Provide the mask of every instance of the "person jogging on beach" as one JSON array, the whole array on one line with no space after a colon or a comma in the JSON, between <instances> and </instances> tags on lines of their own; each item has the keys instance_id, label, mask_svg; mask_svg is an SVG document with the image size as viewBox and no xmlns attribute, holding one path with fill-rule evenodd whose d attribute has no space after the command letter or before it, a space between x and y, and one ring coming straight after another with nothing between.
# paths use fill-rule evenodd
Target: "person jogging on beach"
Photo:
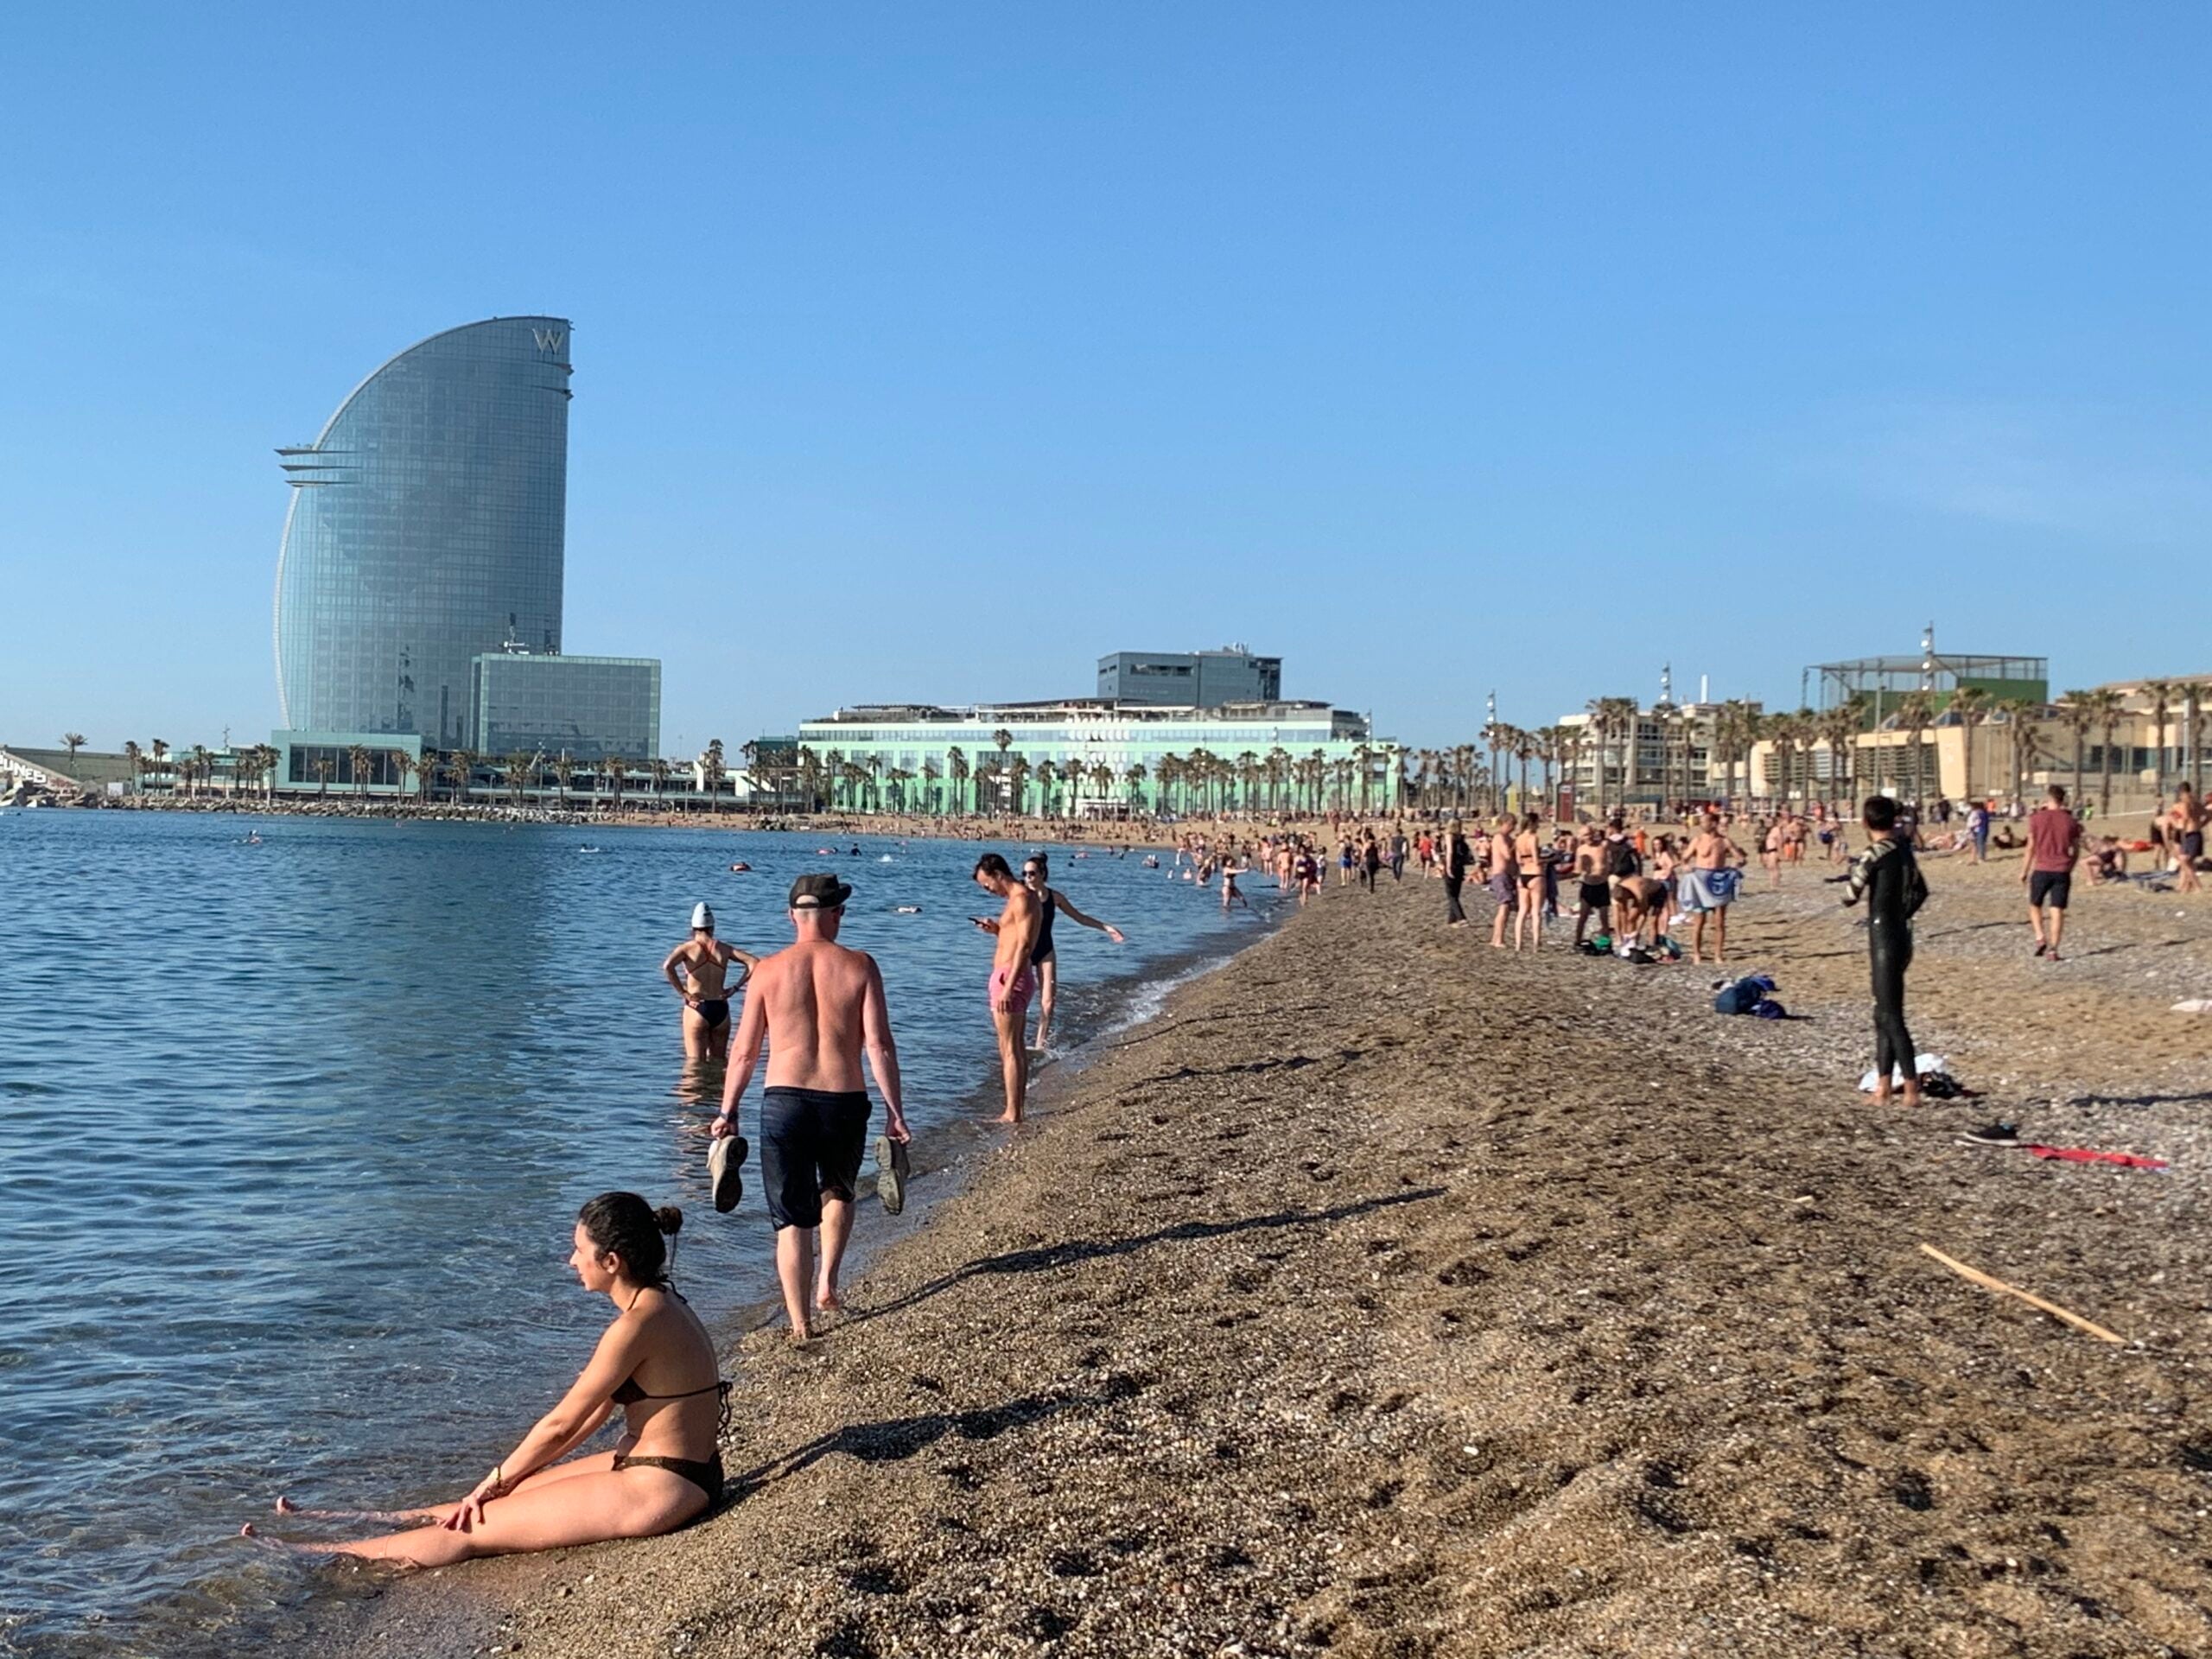
<instances>
[{"instance_id":1,"label":"person jogging on beach","mask_svg":"<svg viewBox=\"0 0 2212 1659\"><path fill-rule=\"evenodd\" d=\"M804 1343L812 1334L807 1294L811 1281L814 1311L838 1311L838 1274L852 1223L855 1191L870 1114L861 1065L863 1050L885 1103L887 1128L878 1147L880 1166L909 1141L898 1060L880 970L871 956L836 944L850 887L829 874L808 874L794 881L787 904L795 943L756 963L737 1034L737 1052L711 1132L717 1140L736 1135L739 1103L757 1067L765 1038L770 1054L760 1110L761 1178L775 1236L777 1268L793 1342Z\"/></svg>"},{"instance_id":2,"label":"person jogging on beach","mask_svg":"<svg viewBox=\"0 0 2212 1659\"><path fill-rule=\"evenodd\" d=\"M1692 963L1700 963L1708 921L1713 923L1713 963L1726 962L1726 911L1736 896L1742 853L1723 832L1718 815L1708 811L1686 850L1688 867L1681 877L1686 907L1694 914L1691 953Z\"/></svg>"},{"instance_id":3,"label":"person jogging on beach","mask_svg":"<svg viewBox=\"0 0 2212 1659\"><path fill-rule=\"evenodd\" d=\"M692 910L690 938L673 949L663 964L664 976L683 1000L682 1033L688 1060L724 1059L729 1040L729 988L741 989L760 959L716 939L715 918L709 905L700 901ZM725 988L726 973L733 962L741 966L737 987Z\"/></svg>"},{"instance_id":4,"label":"person jogging on beach","mask_svg":"<svg viewBox=\"0 0 2212 1659\"><path fill-rule=\"evenodd\" d=\"M976 884L1004 902L1001 912L996 918L972 918L978 928L996 937L996 946L987 994L999 1048L1007 1109L995 1122L1017 1125L1025 1116L1028 1061L1023 1041L1027 1007L1035 990L1036 976L1030 961L1042 924L1043 903L1015 877L1004 858L995 852L981 856L972 874Z\"/></svg>"},{"instance_id":5,"label":"person jogging on beach","mask_svg":"<svg viewBox=\"0 0 2212 1659\"><path fill-rule=\"evenodd\" d=\"M1876 1039L1874 1103L1885 1106L1891 1099L1894 1080L1902 1077L1903 1104L1910 1109L1923 1103L1916 1053L1904 1016L1904 979L1912 957L1911 918L1925 900L1927 890L1910 844L1897 831L1899 806L1892 798L1878 795L1865 801L1861 820L1869 835L1868 850L1853 865L1841 903L1849 907L1866 898Z\"/></svg>"},{"instance_id":6,"label":"person jogging on beach","mask_svg":"<svg viewBox=\"0 0 2212 1659\"><path fill-rule=\"evenodd\" d=\"M2054 962L2060 961L2060 945L2070 892L2071 875L2078 860L2082 836L2082 824L2068 809L2066 787L2055 784L2049 785L2046 803L2030 816L2019 880L2027 887L2029 916L2036 943L2034 956Z\"/></svg>"},{"instance_id":7,"label":"person jogging on beach","mask_svg":"<svg viewBox=\"0 0 2212 1659\"><path fill-rule=\"evenodd\" d=\"M1023 884L1040 902L1039 921L1030 961L1037 978L1039 1015L1033 1052L1041 1052L1046 1049L1056 1003L1057 967L1052 925L1057 912L1078 924L1104 933L1115 944L1125 944L1124 935L1114 926L1081 912L1065 895L1049 886L1047 855L1040 852L1026 858L1021 870Z\"/></svg>"}]
</instances>

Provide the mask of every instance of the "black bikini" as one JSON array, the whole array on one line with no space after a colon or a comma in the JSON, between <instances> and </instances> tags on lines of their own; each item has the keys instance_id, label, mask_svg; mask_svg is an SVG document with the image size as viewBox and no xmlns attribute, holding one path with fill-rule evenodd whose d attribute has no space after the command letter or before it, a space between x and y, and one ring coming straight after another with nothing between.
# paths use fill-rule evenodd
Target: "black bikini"
<instances>
[{"instance_id":1,"label":"black bikini","mask_svg":"<svg viewBox=\"0 0 2212 1659\"><path fill-rule=\"evenodd\" d=\"M725 1482L725 1473L718 1451L708 1460L617 1452L611 1466L617 1471L633 1466L649 1466L668 1470L699 1487L708 1497L709 1509L721 1501ZM645 1390L633 1376L626 1379L611 1393L612 1402L625 1407L647 1401L689 1399L714 1390L721 1395L717 1435L727 1430L732 1382L722 1379L691 1390L658 1395Z\"/></svg>"}]
</instances>

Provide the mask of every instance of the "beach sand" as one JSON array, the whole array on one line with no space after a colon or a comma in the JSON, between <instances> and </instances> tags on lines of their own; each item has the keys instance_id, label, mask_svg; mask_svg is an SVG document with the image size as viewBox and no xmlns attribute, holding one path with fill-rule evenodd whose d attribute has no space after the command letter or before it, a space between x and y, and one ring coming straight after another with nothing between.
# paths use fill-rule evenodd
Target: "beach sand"
<instances>
[{"instance_id":1,"label":"beach sand","mask_svg":"<svg viewBox=\"0 0 2212 1659\"><path fill-rule=\"evenodd\" d=\"M804 1353L765 1328L739 1344L728 1510L676 1536L422 1574L380 1598L357 1650L378 1655L1692 1654L2157 1655L2212 1652L2212 1423L2206 1421L2205 1106L2212 1102L2212 1021L2164 1011L2212 977L2204 904L2129 892L2079 895L2074 962L2031 962L2012 872L1933 861L1911 998L1917 1037L1989 1098L1878 1113L1854 1091L1870 1048L1863 938L1809 868L1738 907L1735 957L1774 973L1798 1020L1777 1023L1713 1014L1709 970L1491 950L1485 924L1446 933L1437 885L1334 890L1052 1092L1041 1120L865 1268L847 1318ZM2177 1158L2171 1174L2056 1164L1955 1141L1956 1129L2003 1114L2041 1134ZM2125 1334L2113 1347L1955 1277L1918 1251L1923 1241ZM765 1225L751 1194L735 1217L707 1224Z\"/></svg>"}]
</instances>

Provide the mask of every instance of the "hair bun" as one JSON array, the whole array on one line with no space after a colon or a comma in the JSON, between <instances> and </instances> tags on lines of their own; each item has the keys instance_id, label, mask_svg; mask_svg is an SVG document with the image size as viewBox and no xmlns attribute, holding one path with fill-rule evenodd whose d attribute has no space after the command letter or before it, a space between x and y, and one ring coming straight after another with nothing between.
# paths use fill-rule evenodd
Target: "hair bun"
<instances>
[{"instance_id":1,"label":"hair bun","mask_svg":"<svg viewBox=\"0 0 2212 1659\"><path fill-rule=\"evenodd\" d=\"M655 1209L654 1218L660 1232L672 1236L679 1232L683 1221L681 1208L671 1205L664 1205Z\"/></svg>"}]
</instances>

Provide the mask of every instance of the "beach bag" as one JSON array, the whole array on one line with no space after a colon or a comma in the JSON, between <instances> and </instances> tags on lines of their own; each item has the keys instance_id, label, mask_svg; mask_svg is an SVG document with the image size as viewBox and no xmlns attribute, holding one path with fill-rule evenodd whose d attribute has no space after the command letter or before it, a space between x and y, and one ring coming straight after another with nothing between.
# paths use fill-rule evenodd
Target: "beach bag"
<instances>
[{"instance_id":1,"label":"beach bag","mask_svg":"<svg viewBox=\"0 0 2212 1659\"><path fill-rule=\"evenodd\" d=\"M1771 980L1764 976L1751 976L1723 983L1715 996L1713 1005L1716 1013L1732 1015L1749 1014L1777 988Z\"/></svg>"},{"instance_id":2,"label":"beach bag","mask_svg":"<svg viewBox=\"0 0 2212 1659\"><path fill-rule=\"evenodd\" d=\"M1770 997L1761 999L1753 1005L1749 1012L1755 1017L1771 1020L1780 1020L1788 1018L1786 1008L1778 1001Z\"/></svg>"}]
</instances>

